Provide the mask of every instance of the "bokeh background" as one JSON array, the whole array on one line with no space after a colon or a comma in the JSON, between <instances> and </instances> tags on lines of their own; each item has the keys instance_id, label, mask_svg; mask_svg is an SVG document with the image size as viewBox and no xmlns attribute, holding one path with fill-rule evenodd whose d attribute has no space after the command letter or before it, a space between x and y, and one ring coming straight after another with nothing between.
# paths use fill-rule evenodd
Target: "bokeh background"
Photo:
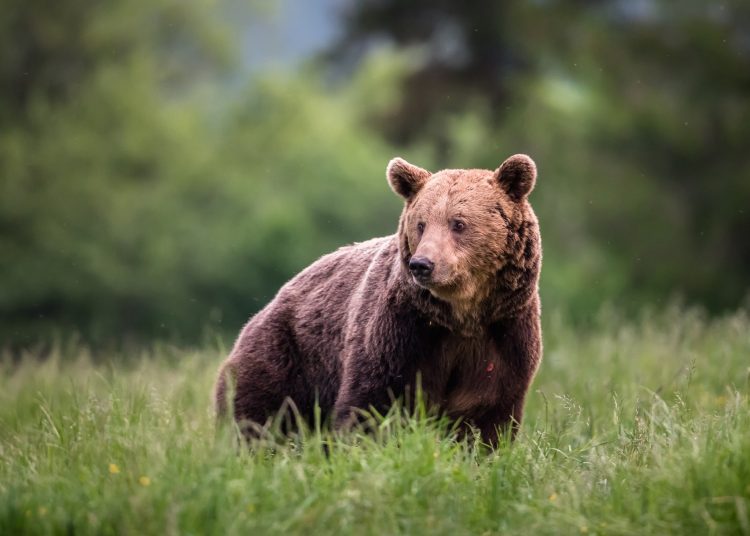
<instances>
[{"instance_id":1,"label":"bokeh background","mask_svg":"<svg viewBox=\"0 0 750 536\"><path fill-rule=\"evenodd\" d=\"M454 2L443 0L269 0L244 2L237 0L0 0L0 346L18 348L72 335L94 344L165 340L197 344L215 336L230 338L294 273L336 246L394 232L402 204L385 183L384 166L396 154L432 171L448 167L496 167L508 155L522 151L534 156L541 174L531 199L540 219L544 243L542 290L545 312L585 324L608 307L629 314L681 300L715 314L746 304L750 277L750 4L745 0L707 1L633 0Z\"/></svg>"}]
</instances>

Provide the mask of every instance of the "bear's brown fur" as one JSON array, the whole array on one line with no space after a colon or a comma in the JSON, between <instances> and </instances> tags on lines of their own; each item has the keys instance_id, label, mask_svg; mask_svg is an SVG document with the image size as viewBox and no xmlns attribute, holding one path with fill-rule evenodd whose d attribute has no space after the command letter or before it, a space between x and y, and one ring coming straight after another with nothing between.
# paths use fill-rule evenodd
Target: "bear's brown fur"
<instances>
[{"instance_id":1,"label":"bear's brown fur","mask_svg":"<svg viewBox=\"0 0 750 536\"><path fill-rule=\"evenodd\" d=\"M496 443L499 432L511 425L514 433L521 420L525 396L542 356L538 282L541 264L541 243L537 219L527 199L536 181L536 165L527 155L514 155L495 170L445 170L432 174L397 157L389 163L386 174L392 189L406 200L397 234L348 246L321 258L287 283L270 303L247 323L219 374L215 392L218 414L227 413L228 382L235 384L231 403L236 421L263 424L291 401L303 417L312 420L314 404L318 403L324 417L332 414L336 428L348 426L356 417L358 408L386 411L394 399L414 387L419 374L425 399L444 413L478 428L485 442Z\"/></svg>"}]
</instances>

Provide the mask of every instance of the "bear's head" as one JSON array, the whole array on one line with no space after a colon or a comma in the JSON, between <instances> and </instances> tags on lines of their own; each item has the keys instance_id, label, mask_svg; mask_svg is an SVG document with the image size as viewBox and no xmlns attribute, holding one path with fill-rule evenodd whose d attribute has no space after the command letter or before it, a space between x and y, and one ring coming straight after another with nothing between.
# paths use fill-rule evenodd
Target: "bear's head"
<instances>
[{"instance_id":1,"label":"bear's head","mask_svg":"<svg viewBox=\"0 0 750 536\"><path fill-rule=\"evenodd\" d=\"M537 173L535 164L529 156L518 154L507 159L495 170L444 170L434 174L398 158L392 159L387 168L387 178L392 189L406 200L399 226L399 248L405 274L412 284L427 290L435 298L450 305L459 316L477 310L479 304L506 299L525 285L527 292L521 292L525 297L536 291L540 265L541 245L536 217L527 199L535 184ZM492 307L504 307L495 303Z\"/></svg>"}]
</instances>

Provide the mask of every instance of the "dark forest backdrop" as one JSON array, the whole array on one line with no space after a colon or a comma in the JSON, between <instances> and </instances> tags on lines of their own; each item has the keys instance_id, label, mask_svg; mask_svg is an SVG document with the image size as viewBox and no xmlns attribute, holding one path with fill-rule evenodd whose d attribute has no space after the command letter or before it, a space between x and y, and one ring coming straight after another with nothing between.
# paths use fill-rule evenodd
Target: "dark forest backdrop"
<instances>
[{"instance_id":1,"label":"dark forest backdrop","mask_svg":"<svg viewBox=\"0 0 750 536\"><path fill-rule=\"evenodd\" d=\"M720 2L649 0L463 2L374 0L336 3L336 32L324 50L311 51L303 61L256 61L260 52L247 49L269 34L265 23L279 14L277 2L178 0L0 0L0 346L19 346L74 332L93 342L164 339L194 342L211 333L233 334L292 275L320 255L346 243L393 232L401 205L386 185L383 171L389 158L398 154L424 167L494 167L515 151L533 155L541 173L532 201L541 220L545 252L542 286L544 309L584 321L608 305L626 311L663 306L675 296L715 313L742 305L750 284L750 3L742 0Z\"/></svg>"}]
</instances>

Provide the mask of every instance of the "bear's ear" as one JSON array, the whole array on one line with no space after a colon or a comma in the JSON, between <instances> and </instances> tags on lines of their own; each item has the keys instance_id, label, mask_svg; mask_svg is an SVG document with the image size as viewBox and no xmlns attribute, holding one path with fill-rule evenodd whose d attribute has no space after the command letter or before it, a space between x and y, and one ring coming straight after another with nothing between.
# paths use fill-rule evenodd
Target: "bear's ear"
<instances>
[{"instance_id":1,"label":"bear's ear","mask_svg":"<svg viewBox=\"0 0 750 536\"><path fill-rule=\"evenodd\" d=\"M419 167L415 166L400 158L396 157L391 160L387 167L386 173L388 181L393 191L408 200L409 200L418 192L431 176L431 173Z\"/></svg>"},{"instance_id":2,"label":"bear's ear","mask_svg":"<svg viewBox=\"0 0 750 536\"><path fill-rule=\"evenodd\" d=\"M534 187L537 175L537 170L534 161L528 156L524 154L516 154L506 159L496 171L495 176L501 186L514 201L520 201L529 195Z\"/></svg>"}]
</instances>

